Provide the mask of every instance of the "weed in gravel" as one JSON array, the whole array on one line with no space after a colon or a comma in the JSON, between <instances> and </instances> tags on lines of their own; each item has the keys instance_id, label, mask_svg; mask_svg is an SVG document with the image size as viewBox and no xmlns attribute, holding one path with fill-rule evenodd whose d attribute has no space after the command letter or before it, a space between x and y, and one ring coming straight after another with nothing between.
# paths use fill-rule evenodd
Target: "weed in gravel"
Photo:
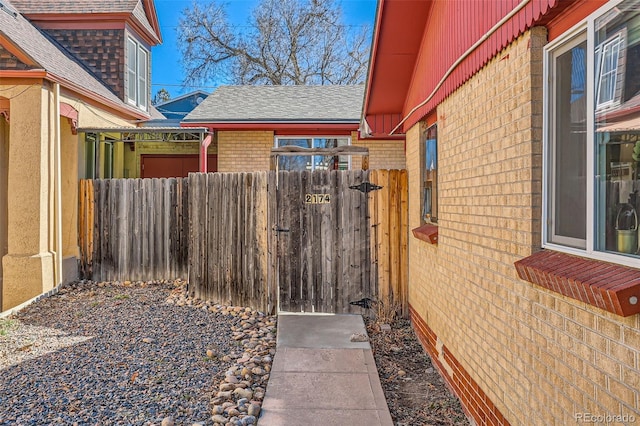
<instances>
[{"instance_id":1,"label":"weed in gravel","mask_svg":"<svg viewBox=\"0 0 640 426\"><path fill-rule=\"evenodd\" d=\"M16 324L16 321L12 319L0 319L0 336L7 336L12 328L14 328Z\"/></svg>"},{"instance_id":2,"label":"weed in gravel","mask_svg":"<svg viewBox=\"0 0 640 426\"><path fill-rule=\"evenodd\" d=\"M401 304L393 300L392 296L388 296L377 301L375 305L376 315L376 321L379 323L392 324L396 319L401 309Z\"/></svg>"}]
</instances>

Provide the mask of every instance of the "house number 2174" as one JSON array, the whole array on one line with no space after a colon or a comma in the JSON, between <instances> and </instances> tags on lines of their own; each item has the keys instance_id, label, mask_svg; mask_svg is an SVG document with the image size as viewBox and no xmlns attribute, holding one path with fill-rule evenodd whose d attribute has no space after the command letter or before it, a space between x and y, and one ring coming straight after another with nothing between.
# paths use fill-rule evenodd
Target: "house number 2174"
<instances>
[{"instance_id":1,"label":"house number 2174","mask_svg":"<svg viewBox=\"0 0 640 426\"><path fill-rule=\"evenodd\" d=\"M308 204L326 204L330 203L330 194L311 194L307 193L306 195L305 193L305 203Z\"/></svg>"}]
</instances>

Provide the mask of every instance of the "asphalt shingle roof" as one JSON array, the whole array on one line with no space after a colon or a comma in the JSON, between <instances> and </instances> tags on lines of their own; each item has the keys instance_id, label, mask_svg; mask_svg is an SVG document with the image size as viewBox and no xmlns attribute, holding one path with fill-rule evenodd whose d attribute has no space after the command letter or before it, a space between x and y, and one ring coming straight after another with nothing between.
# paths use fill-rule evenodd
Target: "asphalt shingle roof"
<instances>
[{"instance_id":1,"label":"asphalt shingle roof","mask_svg":"<svg viewBox=\"0 0 640 426\"><path fill-rule=\"evenodd\" d=\"M117 104L130 108L109 89L86 69L78 63L58 44L36 28L19 13L16 17L8 13L0 12L0 33L21 50L44 70L68 82L84 88ZM15 6L13 1L1 0L20 12L20 9Z\"/></svg>"},{"instance_id":2,"label":"asphalt shingle roof","mask_svg":"<svg viewBox=\"0 0 640 426\"><path fill-rule=\"evenodd\" d=\"M210 95L186 117L183 121L192 122L326 122L330 121L341 122L359 122L364 94L364 85L337 85L335 86L221 86Z\"/></svg>"},{"instance_id":3,"label":"asphalt shingle roof","mask_svg":"<svg viewBox=\"0 0 640 426\"><path fill-rule=\"evenodd\" d=\"M111 13L126 12L131 13L139 2L139 0L111 0L107 1L85 0L11 0L11 3L24 14L71 13L77 13L81 14L88 13Z\"/></svg>"},{"instance_id":4,"label":"asphalt shingle roof","mask_svg":"<svg viewBox=\"0 0 640 426\"><path fill-rule=\"evenodd\" d=\"M11 0L11 2L23 15L38 14L90 14L113 13L125 13L132 14L139 23L150 33L158 37L147 17L141 0L110 0L106 1L92 0Z\"/></svg>"}]
</instances>

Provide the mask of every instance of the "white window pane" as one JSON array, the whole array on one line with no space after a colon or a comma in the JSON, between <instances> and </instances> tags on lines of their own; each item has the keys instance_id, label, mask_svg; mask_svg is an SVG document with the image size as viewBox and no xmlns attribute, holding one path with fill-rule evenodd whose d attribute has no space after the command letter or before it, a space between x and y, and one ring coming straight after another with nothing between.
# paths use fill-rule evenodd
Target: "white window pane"
<instances>
[{"instance_id":1,"label":"white window pane","mask_svg":"<svg viewBox=\"0 0 640 426\"><path fill-rule=\"evenodd\" d=\"M313 156L280 156L278 159L278 169L291 171L296 170L300 171L305 170L312 170L312 164ZM301 138L297 139L291 138L285 139L278 139L278 144L280 147L289 146L295 146L303 148L312 148L313 143L312 139Z\"/></svg>"},{"instance_id":2,"label":"white window pane","mask_svg":"<svg viewBox=\"0 0 640 426\"><path fill-rule=\"evenodd\" d=\"M146 52L141 46L138 51L138 103L141 108L146 109L147 106L148 92L147 76L148 72L148 56Z\"/></svg>"},{"instance_id":3,"label":"white window pane","mask_svg":"<svg viewBox=\"0 0 640 426\"><path fill-rule=\"evenodd\" d=\"M597 180L595 198L596 205L595 230L595 250L637 256L639 251L638 216L640 209L640 114L637 110L640 100L640 48L640 14L637 3L626 1L596 20L595 46L599 53L596 59L596 89L595 129Z\"/></svg>"},{"instance_id":4,"label":"white window pane","mask_svg":"<svg viewBox=\"0 0 640 426\"><path fill-rule=\"evenodd\" d=\"M126 96L132 103L137 104L137 77L136 73L137 69L137 45L132 39L128 38L127 41L127 61L126 65L127 73L127 92Z\"/></svg>"}]
</instances>

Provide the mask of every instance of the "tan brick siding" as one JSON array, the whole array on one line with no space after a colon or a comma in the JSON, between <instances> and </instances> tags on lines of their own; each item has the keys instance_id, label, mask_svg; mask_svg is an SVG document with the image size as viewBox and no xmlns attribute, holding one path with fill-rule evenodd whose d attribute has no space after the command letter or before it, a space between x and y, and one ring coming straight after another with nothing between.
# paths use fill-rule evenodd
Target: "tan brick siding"
<instances>
[{"instance_id":1,"label":"tan brick siding","mask_svg":"<svg viewBox=\"0 0 640 426\"><path fill-rule=\"evenodd\" d=\"M434 246L410 236L409 299L413 308L511 424L573 424L578 413L620 415L633 413L640 422L640 315L623 318L519 280L513 264L540 247L542 120L542 49L547 37L544 28L535 28L519 38L438 107L439 203L439 244ZM410 193L410 227L419 227L420 199L418 125L407 131L407 163Z\"/></svg>"},{"instance_id":2,"label":"tan brick siding","mask_svg":"<svg viewBox=\"0 0 640 426\"><path fill-rule=\"evenodd\" d=\"M405 152L404 140L358 140L357 136L357 132L352 132L352 145L369 147L369 169L406 169ZM361 157L353 157L352 162L352 169L361 169Z\"/></svg>"},{"instance_id":3,"label":"tan brick siding","mask_svg":"<svg viewBox=\"0 0 640 426\"><path fill-rule=\"evenodd\" d=\"M271 149L274 145L274 132L268 131L218 131L218 171L222 172L245 171L254 171L270 170L270 155ZM351 145L364 146L369 147L369 169L405 169L404 150L404 141L358 140L356 131L351 133ZM351 169L360 169L362 165L362 156L351 156Z\"/></svg>"},{"instance_id":4,"label":"tan brick siding","mask_svg":"<svg viewBox=\"0 0 640 426\"><path fill-rule=\"evenodd\" d=\"M218 131L218 171L223 172L258 171L266 171L270 169L270 157L271 149L274 145L274 133L271 131Z\"/></svg>"}]
</instances>

